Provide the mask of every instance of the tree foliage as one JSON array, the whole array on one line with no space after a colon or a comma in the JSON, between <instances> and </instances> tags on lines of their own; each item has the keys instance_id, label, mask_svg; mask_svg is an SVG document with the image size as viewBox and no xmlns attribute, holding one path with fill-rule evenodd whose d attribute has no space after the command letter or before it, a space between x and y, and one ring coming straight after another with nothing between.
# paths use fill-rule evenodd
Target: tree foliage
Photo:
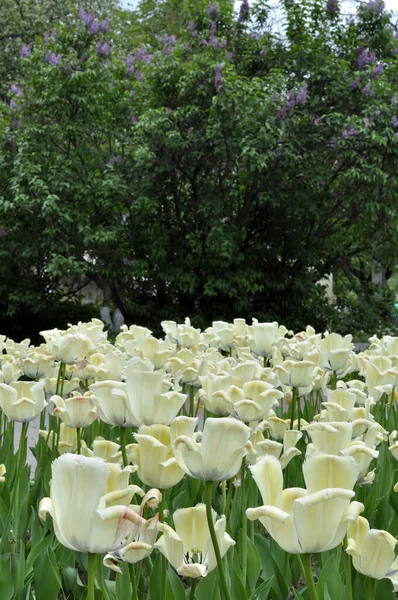
<instances>
[{"instance_id":1,"label":"tree foliage","mask_svg":"<svg viewBox=\"0 0 398 600\"><path fill-rule=\"evenodd\" d=\"M356 18L348 22L340 16L338 3L285 0L284 31L280 34L270 27L271 10L261 1L251 10L244 6L234 19L229 6L188 4L179 12L173 3L142 3L139 14L125 20L116 15L117 27L91 32L84 11L57 26L52 35L37 39L30 57L20 58L21 80L10 88L10 99L1 106L0 201L1 239L0 298L3 315L37 311L72 296L86 280L96 281L127 319L157 324L160 318L178 318L195 313L198 325L214 319L242 316L281 320L294 328L310 322L317 326L351 327L353 322L374 328L369 316L391 318L388 288L372 285L371 263L381 265L388 277L396 264L398 120L397 98L397 44L388 13L360 4ZM332 271L337 279L338 305L330 308L319 280Z\"/></svg>"}]
</instances>

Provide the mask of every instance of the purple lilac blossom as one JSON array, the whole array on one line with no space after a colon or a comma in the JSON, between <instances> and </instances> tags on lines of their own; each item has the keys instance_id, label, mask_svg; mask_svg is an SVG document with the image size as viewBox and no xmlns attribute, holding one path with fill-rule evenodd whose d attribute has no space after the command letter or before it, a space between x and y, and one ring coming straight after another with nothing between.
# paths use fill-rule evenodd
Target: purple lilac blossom
<instances>
[{"instance_id":1,"label":"purple lilac blossom","mask_svg":"<svg viewBox=\"0 0 398 600\"><path fill-rule=\"evenodd\" d=\"M368 96L372 95L371 84L370 82L364 87L363 87L361 91L363 95Z\"/></svg>"},{"instance_id":2,"label":"purple lilac blossom","mask_svg":"<svg viewBox=\"0 0 398 600\"><path fill-rule=\"evenodd\" d=\"M313 124L316 126L319 126L320 122L321 124L321 119L319 117L315 117L313 120Z\"/></svg>"},{"instance_id":3,"label":"purple lilac blossom","mask_svg":"<svg viewBox=\"0 0 398 600\"><path fill-rule=\"evenodd\" d=\"M135 77L138 82L142 81L142 80L144 76L142 72L137 70L135 73Z\"/></svg>"},{"instance_id":4,"label":"purple lilac blossom","mask_svg":"<svg viewBox=\"0 0 398 600\"><path fill-rule=\"evenodd\" d=\"M288 94L288 100L285 107L288 112L289 112L294 109L295 103L295 94L293 89L291 89Z\"/></svg>"},{"instance_id":5,"label":"purple lilac blossom","mask_svg":"<svg viewBox=\"0 0 398 600\"><path fill-rule=\"evenodd\" d=\"M103 40L99 40L96 45L96 52L98 56L107 57L108 57L110 52L109 43Z\"/></svg>"},{"instance_id":6,"label":"purple lilac blossom","mask_svg":"<svg viewBox=\"0 0 398 600\"><path fill-rule=\"evenodd\" d=\"M132 115L131 120L133 123L139 122L138 121L138 117L136 115Z\"/></svg>"},{"instance_id":7,"label":"purple lilac blossom","mask_svg":"<svg viewBox=\"0 0 398 600\"><path fill-rule=\"evenodd\" d=\"M260 56L263 57L265 56L268 50L268 47L267 46L263 46L263 47L260 52Z\"/></svg>"},{"instance_id":8,"label":"purple lilac blossom","mask_svg":"<svg viewBox=\"0 0 398 600\"><path fill-rule=\"evenodd\" d=\"M392 115L394 116L391 119L391 123L394 128L398 128L398 119L396 115Z\"/></svg>"},{"instance_id":9,"label":"purple lilac blossom","mask_svg":"<svg viewBox=\"0 0 398 600\"><path fill-rule=\"evenodd\" d=\"M17 110L18 108L18 106L15 100L15 99L12 98L10 101L10 106L13 110Z\"/></svg>"},{"instance_id":10,"label":"purple lilac blossom","mask_svg":"<svg viewBox=\"0 0 398 600\"><path fill-rule=\"evenodd\" d=\"M211 23L210 32L210 42L211 44L215 43L213 41L214 39L217 43L216 32L216 28L217 26L216 21L212 21Z\"/></svg>"},{"instance_id":11,"label":"purple lilac blossom","mask_svg":"<svg viewBox=\"0 0 398 600\"><path fill-rule=\"evenodd\" d=\"M62 60L62 54L59 54L50 52L46 52L44 56L44 60L51 66L57 66L61 64Z\"/></svg>"},{"instance_id":12,"label":"purple lilac blossom","mask_svg":"<svg viewBox=\"0 0 398 600\"><path fill-rule=\"evenodd\" d=\"M373 70L371 74L372 78L376 80L383 72L384 71L384 67L383 63L379 63Z\"/></svg>"},{"instance_id":13,"label":"purple lilac blossom","mask_svg":"<svg viewBox=\"0 0 398 600\"><path fill-rule=\"evenodd\" d=\"M217 92L218 92L223 85L223 81L222 74L221 72L225 65L224 63L220 63L222 64L216 66L215 71L216 72L215 76L214 85Z\"/></svg>"},{"instance_id":14,"label":"purple lilac blossom","mask_svg":"<svg viewBox=\"0 0 398 600\"><path fill-rule=\"evenodd\" d=\"M99 28L100 32L105 33L109 32L109 19L105 19L99 23Z\"/></svg>"},{"instance_id":15,"label":"purple lilac blossom","mask_svg":"<svg viewBox=\"0 0 398 600\"><path fill-rule=\"evenodd\" d=\"M348 139L357 135L360 133L358 129L353 126L351 126L351 127L347 129L345 127L342 131L342 136L344 139Z\"/></svg>"},{"instance_id":16,"label":"purple lilac blossom","mask_svg":"<svg viewBox=\"0 0 398 600\"><path fill-rule=\"evenodd\" d=\"M196 29L196 25L192 20L190 21L189 22L187 28L190 32L193 39L195 39L198 37L198 33Z\"/></svg>"},{"instance_id":17,"label":"purple lilac blossom","mask_svg":"<svg viewBox=\"0 0 398 600\"><path fill-rule=\"evenodd\" d=\"M144 48L139 48L135 53L135 59L138 60L145 61L147 57L147 50Z\"/></svg>"},{"instance_id":18,"label":"purple lilac blossom","mask_svg":"<svg viewBox=\"0 0 398 600\"><path fill-rule=\"evenodd\" d=\"M308 85L306 84L304 84L297 94L297 103L302 105L306 102L307 96Z\"/></svg>"},{"instance_id":19,"label":"purple lilac blossom","mask_svg":"<svg viewBox=\"0 0 398 600\"><path fill-rule=\"evenodd\" d=\"M370 125L370 119L367 117L365 117L364 120L364 125L367 129Z\"/></svg>"},{"instance_id":20,"label":"purple lilac blossom","mask_svg":"<svg viewBox=\"0 0 398 600\"><path fill-rule=\"evenodd\" d=\"M108 165L113 166L115 165L118 166L122 165L124 161L123 157L119 155L115 156L116 155L111 155L107 163Z\"/></svg>"},{"instance_id":21,"label":"purple lilac blossom","mask_svg":"<svg viewBox=\"0 0 398 600\"><path fill-rule=\"evenodd\" d=\"M358 49L358 65L360 69L362 69L369 64L373 63L376 61L376 57L374 53L373 52L370 56L368 50L362 47Z\"/></svg>"},{"instance_id":22,"label":"purple lilac blossom","mask_svg":"<svg viewBox=\"0 0 398 600\"><path fill-rule=\"evenodd\" d=\"M96 20L93 14L88 12L83 9L85 8L80 8L79 12L79 16L81 20L85 23L90 34L95 35L101 31L105 32L109 30L109 22L106 20L101 23Z\"/></svg>"},{"instance_id":23,"label":"purple lilac blossom","mask_svg":"<svg viewBox=\"0 0 398 600\"><path fill-rule=\"evenodd\" d=\"M46 45L51 39L56 40L57 38L57 36L55 32L53 31L49 32L46 32L44 35L44 41Z\"/></svg>"},{"instance_id":24,"label":"purple lilac blossom","mask_svg":"<svg viewBox=\"0 0 398 600\"><path fill-rule=\"evenodd\" d=\"M23 92L21 87L20 86L16 84L12 84L11 87L11 92L15 94L19 97L21 97L23 96Z\"/></svg>"},{"instance_id":25,"label":"purple lilac blossom","mask_svg":"<svg viewBox=\"0 0 398 600\"><path fill-rule=\"evenodd\" d=\"M20 52L20 56L23 58L29 58L31 55L31 44L25 44L21 47Z\"/></svg>"},{"instance_id":26,"label":"purple lilac blossom","mask_svg":"<svg viewBox=\"0 0 398 600\"><path fill-rule=\"evenodd\" d=\"M220 11L219 6L217 2L215 2L213 3L208 5L206 10L208 15L211 20L216 20L219 16Z\"/></svg>"},{"instance_id":27,"label":"purple lilac blossom","mask_svg":"<svg viewBox=\"0 0 398 600\"><path fill-rule=\"evenodd\" d=\"M338 5L338 0L327 0L327 2L326 9L328 13L332 15L333 14L337 11Z\"/></svg>"},{"instance_id":28,"label":"purple lilac blossom","mask_svg":"<svg viewBox=\"0 0 398 600\"><path fill-rule=\"evenodd\" d=\"M378 15L380 15L384 12L385 5L383 0L369 0L367 4L367 8L373 11Z\"/></svg>"},{"instance_id":29,"label":"purple lilac blossom","mask_svg":"<svg viewBox=\"0 0 398 600\"><path fill-rule=\"evenodd\" d=\"M358 78L357 78L351 82L348 87L350 88L348 89L356 89L358 88L360 83L360 79Z\"/></svg>"},{"instance_id":30,"label":"purple lilac blossom","mask_svg":"<svg viewBox=\"0 0 398 600\"><path fill-rule=\"evenodd\" d=\"M241 23L247 20L249 16L249 4L248 0L242 0L242 3L240 9L238 20Z\"/></svg>"}]
</instances>

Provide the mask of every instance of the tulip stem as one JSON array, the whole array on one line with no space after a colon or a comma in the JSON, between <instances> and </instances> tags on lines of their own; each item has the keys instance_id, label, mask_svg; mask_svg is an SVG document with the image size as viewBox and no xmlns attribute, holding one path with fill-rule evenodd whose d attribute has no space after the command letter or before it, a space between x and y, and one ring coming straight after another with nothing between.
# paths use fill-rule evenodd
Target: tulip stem
<instances>
[{"instance_id":1,"label":"tulip stem","mask_svg":"<svg viewBox=\"0 0 398 600\"><path fill-rule=\"evenodd\" d=\"M313 577L312 569L311 564L311 554L306 553L299 556L300 564L305 581L306 581L308 593L311 600L319 600L317 594Z\"/></svg>"},{"instance_id":2,"label":"tulip stem","mask_svg":"<svg viewBox=\"0 0 398 600\"><path fill-rule=\"evenodd\" d=\"M368 578L369 580L369 600L375 600L376 598L376 588L378 583L378 579Z\"/></svg>"},{"instance_id":3,"label":"tulip stem","mask_svg":"<svg viewBox=\"0 0 398 600\"><path fill-rule=\"evenodd\" d=\"M246 460L244 456L242 460L241 473L241 504L242 526L242 578L243 586L246 587L247 561L247 533L246 500L246 480L245 476Z\"/></svg>"},{"instance_id":4,"label":"tulip stem","mask_svg":"<svg viewBox=\"0 0 398 600\"><path fill-rule=\"evenodd\" d=\"M128 562L128 566L132 588L132 600L138 600L138 595L136 577L135 575L134 564Z\"/></svg>"},{"instance_id":5,"label":"tulip stem","mask_svg":"<svg viewBox=\"0 0 398 600\"><path fill-rule=\"evenodd\" d=\"M98 559L97 568L99 583L102 594L102 596L103 600L110 600L110 597L107 590L104 578L103 567L102 556L103 555L99 554L97 555Z\"/></svg>"},{"instance_id":6,"label":"tulip stem","mask_svg":"<svg viewBox=\"0 0 398 600\"><path fill-rule=\"evenodd\" d=\"M189 600L195 600L195 592L197 584L197 579L192 579L191 582L191 587L190 591Z\"/></svg>"},{"instance_id":7,"label":"tulip stem","mask_svg":"<svg viewBox=\"0 0 398 600\"><path fill-rule=\"evenodd\" d=\"M290 426L290 430L292 430L294 426L295 409L296 399L296 394L294 386L292 389L292 395L291 412L290 421L291 419Z\"/></svg>"},{"instance_id":8,"label":"tulip stem","mask_svg":"<svg viewBox=\"0 0 398 600\"><path fill-rule=\"evenodd\" d=\"M79 427L76 428L77 446L77 454L81 455L81 428Z\"/></svg>"},{"instance_id":9,"label":"tulip stem","mask_svg":"<svg viewBox=\"0 0 398 600\"><path fill-rule=\"evenodd\" d=\"M346 600L353 600L352 589L352 579L351 560L351 556L346 551L346 562L345 566L346 574Z\"/></svg>"},{"instance_id":10,"label":"tulip stem","mask_svg":"<svg viewBox=\"0 0 398 600\"><path fill-rule=\"evenodd\" d=\"M88 579L87 583L88 589L87 600L95 600L95 590L94 592L95 584L96 562L96 554L88 553Z\"/></svg>"},{"instance_id":11,"label":"tulip stem","mask_svg":"<svg viewBox=\"0 0 398 600\"><path fill-rule=\"evenodd\" d=\"M217 563L220 579L222 594L225 600L231 600L227 585L222 560L218 543L215 531L212 512L212 481L206 481L206 513L209 530Z\"/></svg>"},{"instance_id":12,"label":"tulip stem","mask_svg":"<svg viewBox=\"0 0 398 600\"><path fill-rule=\"evenodd\" d=\"M193 417L194 415L194 387L192 384L189 388L189 417Z\"/></svg>"},{"instance_id":13,"label":"tulip stem","mask_svg":"<svg viewBox=\"0 0 398 600\"><path fill-rule=\"evenodd\" d=\"M162 553L161 558L161 566L162 588L162 592L164 599L166 596L166 583L167 571L166 558ZM164 499L165 497L164 490L159 489L161 496L161 500L159 504L159 522L164 523L164 511L165 503Z\"/></svg>"},{"instance_id":14,"label":"tulip stem","mask_svg":"<svg viewBox=\"0 0 398 600\"><path fill-rule=\"evenodd\" d=\"M123 465L124 467L128 466L128 460L126 450L126 428L124 427L120 427L120 442L123 460Z\"/></svg>"}]
</instances>

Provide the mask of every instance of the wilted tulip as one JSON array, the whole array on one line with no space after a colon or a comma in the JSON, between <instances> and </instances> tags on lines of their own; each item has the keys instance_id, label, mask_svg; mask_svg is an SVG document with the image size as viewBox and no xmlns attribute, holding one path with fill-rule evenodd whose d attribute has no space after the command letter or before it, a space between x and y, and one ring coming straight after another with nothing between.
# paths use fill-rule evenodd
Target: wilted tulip
<instances>
[{"instance_id":1,"label":"wilted tulip","mask_svg":"<svg viewBox=\"0 0 398 600\"><path fill-rule=\"evenodd\" d=\"M103 495L110 475L107 464L100 460L73 454L65 454L53 462L52 469L51 498L42 498L39 507L39 515L43 520L48 512L52 516L55 533L57 538L61 544L72 550L83 552L104 554L109 551L115 550L121 547L127 536L137 530L143 520L140 516L126 505L108 505L113 498L112 493Z\"/></svg>"},{"instance_id":2,"label":"wilted tulip","mask_svg":"<svg viewBox=\"0 0 398 600\"><path fill-rule=\"evenodd\" d=\"M173 515L175 530L163 523L158 523L158 528L163 534L155 545L176 570L180 576L195 579L203 577L216 568L217 564L206 516L206 507L203 503L194 507L179 509ZM221 557L225 555L227 551L235 542L226 532L226 519L224 515L216 521L216 513L212 510L213 520Z\"/></svg>"},{"instance_id":3,"label":"wilted tulip","mask_svg":"<svg viewBox=\"0 0 398 600\"><path fill-rule=\"evenodd\" d=\"M36 382L19 381L13 382L9 385L5 384L0 384L0 405L5 414L12 420L24 423L29 422L37 417L47 405L44 394L44 381Z\"/></svg>"},{"instance_id":4,"label":"wilted tulip","mask_svg":"<svg viewBox=\"0 0 398 600\"><path fill-rule=\"evenodd\" d=\"M159 516L158 514L153 517L145 521L139 528L134 540L130 541L118 551L111 554L107 554L104 559L104 565L121 574L122 574L122 570L117 566L117 562L121 561L133 564L142 560L150 555L153 551L158 533L158 528Z\"/></svg>"}]
</instances>

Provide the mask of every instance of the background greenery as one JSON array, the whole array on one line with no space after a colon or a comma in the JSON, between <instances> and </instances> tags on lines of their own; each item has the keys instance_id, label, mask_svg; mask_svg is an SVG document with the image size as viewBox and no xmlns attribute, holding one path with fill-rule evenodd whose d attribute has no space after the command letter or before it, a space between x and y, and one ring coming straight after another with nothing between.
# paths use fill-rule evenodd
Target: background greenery
<instances>
[{"instance_id":1,"label":"background greenery","mask_svg":"<svg viewBox=\"0 0 398 600\"><path fill-rule=\"evenodd\" d=\"M272 28L273 12L263 0L236 15L229 0L210 6L200 0L143 0L133 14L108 2L84 1L79 6L95 16L84 14L72 3L38 0L7 0L1 10L4 24L0 56L0 330L16 337L34 336L48 324L61 326L96 309L79 306L78 291L90 280L104 291L104 304L120 310L127 321L155 327L164 318L181 320L190 313L196 326L207 326L213 319L241 317L277 320L297 329L307 325L361 334L397 326L394 306L397 256L398 110L396 94L398 75L398 39L389 14L360 3L355 18L347 20L336 3L319 0L284 0L282 31ZM335 304L329 304L319 279L332 272L334 278Z\"/></svg>"}]
</instances>

